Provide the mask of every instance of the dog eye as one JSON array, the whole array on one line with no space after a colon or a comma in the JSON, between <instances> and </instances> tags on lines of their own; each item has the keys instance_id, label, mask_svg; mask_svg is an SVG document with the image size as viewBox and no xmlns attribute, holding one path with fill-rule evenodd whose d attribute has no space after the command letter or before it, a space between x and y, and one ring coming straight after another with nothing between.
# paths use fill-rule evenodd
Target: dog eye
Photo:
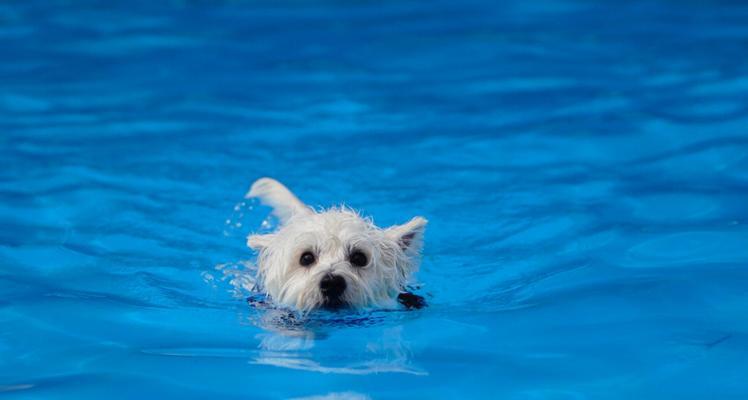
<instances>
[{"instance_id":1,"label":"dog eye","mask_svg":"<svg viewBox=\"0 0 748 400\"><path fill-rule=\"evenodd\" d=\"M315 255L311 252L309 251L305 251L301 256L299 261L300 265L305 266L309 266L315 263L316 259Z\"/></svg>"},{"instance_id":2,"label":"dog eye","mask_svg":"<svg viewBox=\"0 0 748 400\"><path fill-rule=\"evenodd\" d=\"M359 250L354 250L349 256L349 260L352 265L358 267L363 267L367 265L368 263L368 259L365 253Z\"/></svg>"}]
</instances>

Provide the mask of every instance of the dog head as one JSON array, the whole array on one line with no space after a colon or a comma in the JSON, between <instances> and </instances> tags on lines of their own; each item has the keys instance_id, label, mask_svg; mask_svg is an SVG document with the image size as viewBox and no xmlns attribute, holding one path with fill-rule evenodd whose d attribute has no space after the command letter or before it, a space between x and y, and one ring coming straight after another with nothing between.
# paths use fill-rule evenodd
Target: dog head
<instances>
[{"instance_id":1,"label":"dog head","mask_svg":"<svg viewBox=\"0 0 748 400\"><path fill-rule=\"evenodd\" d=\"M370 307L391 307L396 297L418 266L426 220L418 216L404 224L381 229L349 208L334 208L318 212L306 206L284 186L275 180L264 178L254 183L247 196L259 198L263 203L272 207L281 224L275 232L263 235L249 235L247 245L258 253L258 281L275 302L304 311L322 307L334 308L344 306L357 308Z\"/></svg>"}]
</instances>

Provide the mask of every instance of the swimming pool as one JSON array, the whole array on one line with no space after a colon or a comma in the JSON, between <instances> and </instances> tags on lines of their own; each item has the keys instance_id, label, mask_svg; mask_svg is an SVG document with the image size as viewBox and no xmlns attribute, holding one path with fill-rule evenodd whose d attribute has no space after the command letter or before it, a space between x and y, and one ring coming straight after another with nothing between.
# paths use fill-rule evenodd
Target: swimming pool
<instances>
[{"instance_id":1,"label":"swimming pool","mask_svg":"<svg viewBox=\"0 0 748 400\"><path fill-rule=\"evenodd\" d=\"M0 3L0 327L0 397L15 398L351 398L491 398L514 399L746 398L748 394L748 78L748 6L736 1L589 2L585 1L494 2L266 2L137 1L118 4L32 0ZM301 322L247 303L243 270L253 260L243 238L260 227L267 210L242 201L251 181L265 175L280 179L311 205L346 203L387 226L420 214L429 218L419 292L428 298L428 309L339 314Z\"/></svg>"}]
</instances>

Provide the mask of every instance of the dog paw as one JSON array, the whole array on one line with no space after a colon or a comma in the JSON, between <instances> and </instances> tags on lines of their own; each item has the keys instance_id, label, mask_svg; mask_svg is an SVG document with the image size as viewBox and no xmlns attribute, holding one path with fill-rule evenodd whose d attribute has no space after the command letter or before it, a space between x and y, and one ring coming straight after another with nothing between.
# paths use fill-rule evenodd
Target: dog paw
<instances>
[{"instance_id":1,"label":"dog paw","mask_svg":"<svg viewBox=\"0 0 748 400\"><path fill-rule=\"evenodd\" d=\"M404 292L399 294L397 298L400 303L404 305L408 309L421 309L427 305L424 297L408 292Z\"/></svg>"}]
</instances>

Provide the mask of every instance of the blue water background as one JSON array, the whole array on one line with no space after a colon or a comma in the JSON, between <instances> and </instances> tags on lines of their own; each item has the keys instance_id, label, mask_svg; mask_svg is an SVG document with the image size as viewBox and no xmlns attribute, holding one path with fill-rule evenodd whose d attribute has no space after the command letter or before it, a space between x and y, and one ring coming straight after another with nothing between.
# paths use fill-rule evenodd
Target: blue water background
<instances>
[{"instance_id":1,"label":"blue water background","mask_svg":"<svg viewBox=\"0 0 748 400\"><path fill-rule=\"evenodd\" d=\"M748 398L748 4L741 1L544 1L366 2L136 1L120 2L15 0L0 5L0 398L209 398L268 399L319 396L348 399L485 398L519 399ZM422 269L416 278L431 306L423 310L344 314L301 323L247 304L243 273L254 257L244 244L245 234L258 229L268 210L241 201L252 180L263 176L275 176L313 206L348 203L387 227L421 214L429 219Z\"/></svg>"}]
</instances>

